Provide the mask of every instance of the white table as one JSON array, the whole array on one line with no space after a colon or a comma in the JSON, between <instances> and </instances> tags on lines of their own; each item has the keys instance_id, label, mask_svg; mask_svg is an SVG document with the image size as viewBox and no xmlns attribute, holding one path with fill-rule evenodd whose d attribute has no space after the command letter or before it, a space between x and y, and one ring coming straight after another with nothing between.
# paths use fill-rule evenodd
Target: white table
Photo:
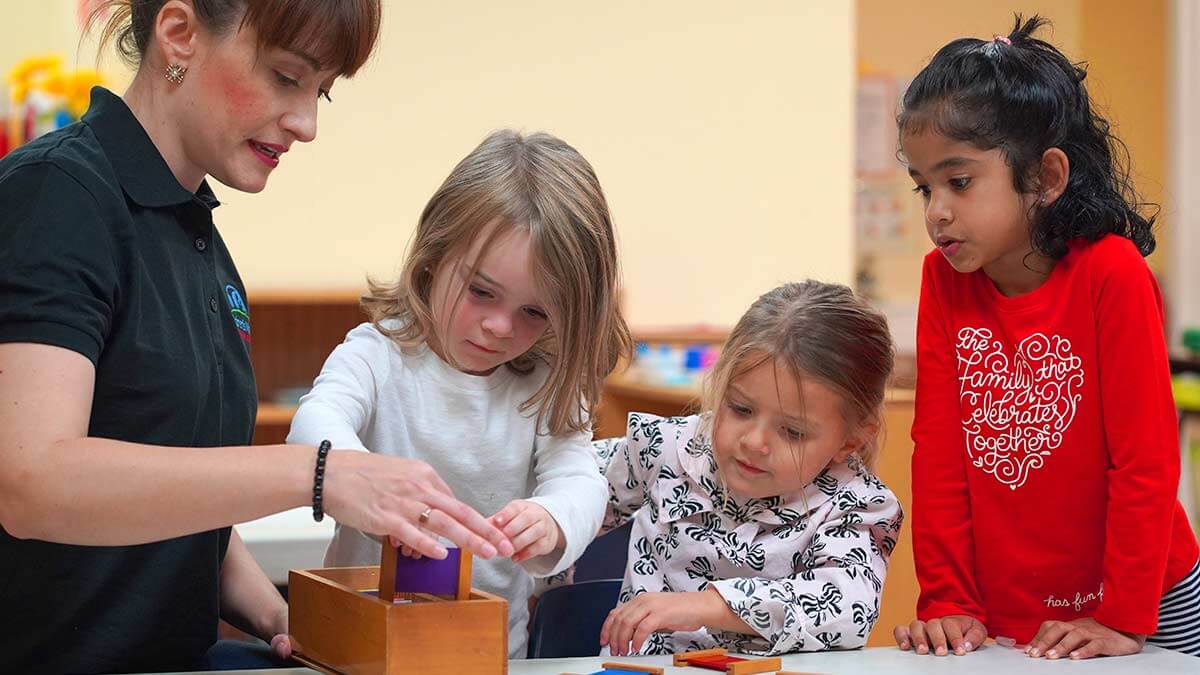
<instances>
[{"instance_id":1,"label":"white table","mask_svg":"<svg viewBox=\"0 0 1200 675\"><path fill-rule=\"evenodd\" d=\"M1200 658L1147 646L1141 654L1126 657L1094 659L1083 661L1030 659L1017 650L990 644L964 657L920 656L891 647L882 647L856 651L795 654L782 657L784 670L808 673L826 673L840 675L936 675L940 673L975 675L1013 675L1017 673L1045 673L1079 675L1196 675L1200 672ZM559 675L566 672L584 675L600 670L602 662L613 661L663 666L670 675L702 675L715 672L696 668L673 668L669 656L628 658L602 657L563 659L515 660L509 663L508 675ZM306 668L266 671L226 671L231 674L286 675L312 675L317 672Z\"/></svg>"},{"instance_id":2,"label":"white table","mask_svg":"<svg viewBox=\"0 0 1200 675\"><path fill-rule=\"evenodd\" d=\"M323 567L324 554L333 535L335 525L333 519L327 516L320 524L313 520L311 507L301 507L234 526L250 552L267 574L271 581L278 585L287 584L289 569L310 569Z\"/></svg>"},{"instance_id":3,"label":"white table","mask_svg":"<svg viewBox=\"0 0 1200 675\"><path fill-rule=\"evenodd\" d=\"M941 673L980 675L1013 675L1017 673L1036 672L1063 673L1069 669L1071 675L1113 675L1129 673L1148 675L1200 675L1200 659L1165 650L1149 647L1143 653L1133 656L1066 663L1029 658L1017 650L988 644L974 653L961 657L922 656L888 647L873 648L859 651L794 654L783 657L783 670L807 673L827 673L841 675L934 675ZM566 672L584 675L600 670L602 661L641 663L666 667L666 673L677 675L703 675L714 671L692 668L673 668L669 657L613 658L596 657L588 659L547 659L510 662L509 675L557 675Z\"/></svg>"}]
</instances>

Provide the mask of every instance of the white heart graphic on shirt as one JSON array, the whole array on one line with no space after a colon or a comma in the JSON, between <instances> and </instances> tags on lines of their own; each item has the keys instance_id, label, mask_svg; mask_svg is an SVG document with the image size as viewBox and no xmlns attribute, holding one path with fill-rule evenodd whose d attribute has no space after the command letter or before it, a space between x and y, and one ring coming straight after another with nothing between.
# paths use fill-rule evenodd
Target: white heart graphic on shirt
<instances>
[{"instance_id":1,"label":"white heart graphic on shirt","mask_svg":"<svg viewBox=\"0 0 1200 675\"><path fill-rule=\"evenodd\" d=\"M1073 421L1081 395L1079 391L1084 381L1081 359L1072 352L1071 342L1066 338L1035 333L1020 342L1010 360L1003 350L1003 342L994 338L991 329L970 327L959 330L956 346L960 387L960 407L968 454L972 464L1014 490L1024 484L1033 470L1041 468L1051 453L1061 445L1064 433Z\"/></svg>"}]
</instances>

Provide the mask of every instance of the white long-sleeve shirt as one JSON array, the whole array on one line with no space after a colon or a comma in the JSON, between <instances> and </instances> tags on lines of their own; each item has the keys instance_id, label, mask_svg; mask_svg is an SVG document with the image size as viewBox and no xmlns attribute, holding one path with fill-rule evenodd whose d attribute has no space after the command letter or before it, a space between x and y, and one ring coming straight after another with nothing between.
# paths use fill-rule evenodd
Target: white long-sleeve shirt
<instances>
[{"instance_id":1,"label":"white long-sleeve shirt","mask_svg":"<svg viewBox=\"0 0 1200 675\"><path fill-rule=\"evenodd\" d=\"M509 600L509 657L523 657L527 638L528 602L535 576L544 577L567 569L580 555L599 529L607 498L607 487L595 462L590 433L550 436L536 426L536 410L521 414L518 407L542 385L549 371L544 365L523 376L503 366L486 376L469 375L450 367L426 346L404 351L369 323L354 328L328 358L309 393L301 399L287 442L315 445L328 438L334 449L355 449L428 462L451 488L456 497L488 518L514 499L529 499L547 509L565 536L565 550L514 564L510 558L475 559L471 585ZM373 537L339 523L325 558L326 566L372 565L380 562L380 544Z\"/></svg>"}]
</instances>

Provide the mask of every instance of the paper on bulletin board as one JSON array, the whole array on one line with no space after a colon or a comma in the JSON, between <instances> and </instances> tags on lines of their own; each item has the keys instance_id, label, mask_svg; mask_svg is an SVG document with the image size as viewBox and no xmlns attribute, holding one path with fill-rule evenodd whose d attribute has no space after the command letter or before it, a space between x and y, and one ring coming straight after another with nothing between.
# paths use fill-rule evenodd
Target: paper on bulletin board
<instances>
[{"instance_id":1,"label":"paper on bulletin board","mask_svg":"<svg viewBox=\"0 0 1200 675\"><path fill-rule=\"evenodd\" d=\"M861 75L858 80L856 104L856 137L855 141L856 171L858 175L886 175L896 170L897 135L894 116L896 111L896 88L894 79L875 75Z\"/></svg>"},{"instance_id":2,"label":"paper on bulletin board","mask_svg":"<svg viewBox=\"0 0 1200 675\"><path fill-rule=\"evenodd\" d=\"M900 202L902 193L898 193L891 182L860 178L857 182L855 200L855 217L857 244L857 249L860 254L893 252L905 243L906 235L903 204Z\"/></svg>"}]
</instances>

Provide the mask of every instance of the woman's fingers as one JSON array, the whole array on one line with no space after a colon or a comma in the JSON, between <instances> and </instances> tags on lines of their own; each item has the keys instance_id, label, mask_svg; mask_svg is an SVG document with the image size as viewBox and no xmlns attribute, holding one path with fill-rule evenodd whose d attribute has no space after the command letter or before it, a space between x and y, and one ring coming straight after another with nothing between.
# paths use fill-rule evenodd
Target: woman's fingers
<instances>
[{"instance_id":1,"label":"woman's fingers","mask_svg":"<svg viewBox=\"0 0 1200 675\"><path fill-rule=\"evenodd\" d=\"M505 534L472 508L454 498L435 493L426 496L428 504L433 510L430 514L426 526L477 556L487 559L499 555L505 557L511 556L514 551L513 544Z\"/></svg>"},{"instance_id":2,"label":"woman's fingers","mask_svg":"<svg viewBox=\"0 0 1200 675\"><path fill-rule=\"evenodd\" d=\"M392 535L419 553L440 559L444 557L444 548L429 536L415 534L416 526L425 526L459 546L482 558L512 555L512 546L505 535L476 511L453 497L447 485L427 463L347 450L335 450L330 455L327 467L325 500L328 512L340 521L369 533ZM429 523L421 523L418 516L429 509Z\"/></svg>"},{"instance_id":3,"label":"woman's fingers","mask_svg":"<svg viewBox=\"0 0 1200 675\"><path fill-rule=\"evenodd\" d=\"M274 655L278 658L284 660L291 659L292 648L289 635L283 634L277 634L272 639L270 643L270 647Z\"/></svg>"}]
</instances>

